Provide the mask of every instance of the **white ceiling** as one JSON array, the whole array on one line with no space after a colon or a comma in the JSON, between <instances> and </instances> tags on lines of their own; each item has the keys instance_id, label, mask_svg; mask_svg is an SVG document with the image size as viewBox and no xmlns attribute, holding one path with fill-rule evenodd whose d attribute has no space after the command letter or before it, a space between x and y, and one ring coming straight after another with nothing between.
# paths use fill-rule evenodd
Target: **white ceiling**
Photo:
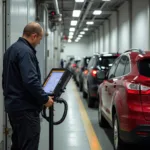
<instances>
[{"instance_id":1,"label":"white ceiling","mask_svg":"<svg viewBox=\"0 0 150 150\"><path fill-rule=\"evenodd\" d=\"M82 3L76 3L75 0L58 0L59 10L62 15L62 24L63 34L67 36L68 36L69 32L69 28L71 27L70 22L71 24L71 20L78 20L78 23L76 27L75 25L76 30L74 35L78 35L80 31L83 31L83 28L87 27L86 22L86 21L90 21L93 20L95 24L88 26L89 30L88 32L87 30L85 36L88 35L99 26L105 21L103 20L107 20L110 15L111 15L113 11L116 11L119 6L123 4L126 0L112 0L107 2L100 0L84 0L84 2ZM55 9L53 1L54 0L45 0L45 1L48 5L49 12L50 11ZM73 10L81 10L81 12L80 17L76 18L72 17L72 14ZM94 16L93 13L94 10L102 10L102 14L98 16Z\"/></svg>"}]
</instances>

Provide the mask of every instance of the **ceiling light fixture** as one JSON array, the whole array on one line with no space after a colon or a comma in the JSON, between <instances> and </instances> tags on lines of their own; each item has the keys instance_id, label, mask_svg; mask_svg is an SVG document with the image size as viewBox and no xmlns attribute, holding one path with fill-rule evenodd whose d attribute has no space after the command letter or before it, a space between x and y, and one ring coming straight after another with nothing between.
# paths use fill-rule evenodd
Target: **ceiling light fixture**
<instances>
[{"instance_id":1,"label":"ceiling light fixture","mask_svg":"<svg viewBox=\"0 0 150 150\"><path fill-rule=\"evenodd\" d=\"M75 40L75 42L78 42L78 40Z\"/></svg>"},{"instance_id":2,"label":"ceiling light fixture","mask_svg":"<svg viewBox=\"0 0 150 150\"><path fill-rule=\"evenodd\" d=\"M75 17L79 17L81 12L81 10L73 10L73 12L72 16Z\"/></svg>"},{"instance_id":3,"label":"ceiling light fixture","mask_svg":"<svg viewBox=\"0 0 150 150\"><path fill-rule=\"evenodd\" d=\"M79 2L80 3L85 1L83 0L75 0L75 2Z\"/></svg>"},{"instance_id":4,"label":"ceiling light fixture","mask_svg":"<svg viewBox=\"0 0 150 150\"><path fill-rule=\"evenodd\" d=\"M69 38L68 41L69 43L72 42Z\"/></svg>"},{"instance_id":5,"label":"ceiling light fixture","mask_svg":"<svg viewBox=\"0 0 150 150\"><path fill-rule=\"evenodd\" d=\"M101 0L104 1L112 1L110 0Z\"/></svg>"},{"instance_id":6,"label":"ceiling light fixture","mask_svg":"<svg viewBox=\"0 0 150 150\"><path fill-rule=\"evenodd\" d=\"M95 10L94 12L93 10L93 15L99 15L103 12L100 10Z\"/></svg>"},{"instance_id":7,"label":"ceiling light fixture","mask_svg":"<svg viewBox=\"0 0 150 150\"><path fill-rule=\"evenodd\" d=\"M74 32L69 32L69 37L70 35L73 36L74 34Z\"/></svg>"},{"instance_id":8,"label":"ceiling light fixture","mask_svg":"<svg viewBox=\"0 0 150 150\"><path fill-rule=\"evenodd\" d=\"M86 31L90 30L87 28L82 29L85 31Z\"/></svg>"},{"instance_id":9,"label":"ceiling light fixture","mask_svg":"<svg viewBox=\"0 0 150 150\"><path fill-rule=\"evenodd\" d=\"M78 35L78 37L83 37L83 35Z\"/></svg>"},{"instance_id":10,"label":"ceiling light fixture","mask_svg":"<svg viewBox=\"0 0 150 150\"><path fill-rule=\"evenodd\" d=\"M88 25L93 25L95 23L93 21L89 21L85 23Z\"/></svg>"},{"instance_id":11,"label":"ceiling light fixture","mask_svg":"<svg viewBox=\"0 0 150 150\"><path fill-rule=\"evenodd\" d=\"M71 35L69 35L69 39L72 39L74 37Z\"/></svg>"},{"instance_id":12,"label":"ceiling light fixture","mask_svg":"<svg viewBox=\"0 0 150 150\"><path fill-rule=\"evenodd\" d=\"M83 32L80 32L80 34L85 34L84 30Z\"/></svg>"},{"instance_id":13,"label":"ceiling light fixture","mask_svg":"<svg viewBox=\"0 0 150 150\"><path fill-rule=\"evenodd\" d=\"M77 24L77 20L72 20L71 22L71 26L76 26Z\"/></svg>"},{"instance_id":14,"label":"ceiling light fixture","mask_svg":"<svg viewBox=\"0 0 150 150\"><path fill-rule=\"evenodd\" d=\"M75 30L75 28L71 28L68 30L74 32Z\"/></svg>"}]
</instances>

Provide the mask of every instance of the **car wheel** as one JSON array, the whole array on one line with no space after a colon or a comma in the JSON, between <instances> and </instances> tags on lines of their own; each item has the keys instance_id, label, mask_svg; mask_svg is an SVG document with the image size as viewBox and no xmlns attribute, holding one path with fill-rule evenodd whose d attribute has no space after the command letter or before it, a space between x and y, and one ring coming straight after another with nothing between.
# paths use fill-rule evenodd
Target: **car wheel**
<instances>
[{"instance_id":1,"label":"car wheel","mask_svg":"<svg viewBox=\"0 0 150 150\"><path fill-rule=\"evenodd\" d=\"M90 92L88 88L88 99L87 97L88 103L88 107L91 108L94 106L95 102L95 100L90 96Z\"/></svg>"},{"instance_id":2,"label":"car wheel","mask_svg":"<svg viewBox=\"0 0 150 150\"><path fill-rule=\"evenodd\" d=\"M79 85L79 89L81 92L83 88L82 87L82 82L80 80Z\"/></svg>"},{"instance_id":3,"label":"car wheel","mask_svg":"<svg viewBox=\"0 0 150 150\"><path fill-rule=\"evenodd\" d=\"M76 81L78 80L75 81L77 86L79 86L79 83Z\"/></svg>"},{"instance_id":4,"label":"car wheel","mask_svg":"<svg viewBox=\"0 0 150 150\"><path fill-rule=\"evenodd\" d=\"M99 104L98 111L98 122L100 127L107 127L108 125L108 124L105 118L103 117L101 108L101 104Z\"/></svg>"},{"instance_id":5,"label":"car wheel","mask_svg":"<svg viewBox=\"0 0 150 150\"><path fill-rule=\"evenodd\" d=\"M87 96L86 92L84 90L84 86L83 89L83 98L86 98Z\"/></svg>"},{"instance_id":6,"label":"car wheel","mask_svg":"<svg viewBox=\"0 0 150 150\"><path fill-rule=\"evenodd\" d=\"M114 117L113 128L113 140L114 150L121 150L122 147L124 143L123 142L120 138L119 131L119 125L117 116L115 113Z\"/></svg>"}]
</instances>

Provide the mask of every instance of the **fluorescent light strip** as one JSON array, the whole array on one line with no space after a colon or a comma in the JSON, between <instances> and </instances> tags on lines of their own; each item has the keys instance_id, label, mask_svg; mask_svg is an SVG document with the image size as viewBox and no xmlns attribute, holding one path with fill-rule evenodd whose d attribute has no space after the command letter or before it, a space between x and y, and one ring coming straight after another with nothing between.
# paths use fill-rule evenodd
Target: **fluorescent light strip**
<instances>
[{"instance_id":1,"label":"fluorescent light strip","mask_svg":"<svg viewBox=\"0 0 150 150\"><path fill-rule=\"evenodd\" d=\"M69 32L69 37L70 35L73 36L74 34L74 32Z\"/></svg>"},{"instance_id":2,"label":"fluorescent light strip","mask_svg":"<svg viewBox=\"0 0 150 150\"><path fill-rule=\"evenodd\" d=\"M68 39L68 42L72 42L71 39Z\"/></svg>"},{"instance_id":3,"label":"fluorescent light strip","mask_svg":"<svg viewBox=\"0 0 150 150\"><path fill-rule=\"evenodd\" d=\"M93 15L99 15L103 12L100 10L95 10L93 13Z\"/></svg>"},{"instance_id":4,"label":"fluorescent light strip","mask_svg":"<svg viewBox=\"0 0 150 150\"><path fill-rule=\"evenodd\" d=\"M71 28L68 30L74 32L75 30L75 28Z\"/></svg>"},{"instance_id":5,"label":"fluorescent light strip","mask_svg":"<svg viewBox=\"0 0 150 150\"><path fill-rule=\"evenodd\" d=\"M75 2L79 2L80 3L85 1L83 0L75 0Z\"/></svg>"},{"instance_id":6,"label":"fluorescent light strip","mask_svg":"<svg viewBox=\"0 0 150 150\"><path fill-rule=\"evenodd\" d=\"M83 31L81 32L79 33L81 34L85 34L85 32Z\"/></svg>"},{"instance_id":7,"label":"fluorescent light strip","mask_svg":"<svg viewBox=\"0 0 150 150\"><path fill-rule=\"evenodd\" d=\"M72 20L71 22L71 26L76 26L77 24L77 20Z\"/></svg>"},{"instance_id":8,"label":"fluorescent light strip","mask_svg":"<svg viewBox=\"0 0 150 150\"><path fill-rule=\"evenodd\" d=\"M69 34L69 39L72 39L74 37L70 35Z\"/></svg>"},{"instance_id":9,"label":"fluorescent light strip","mask_svg":"<svg viewBox=\"0 0 150 150\"><path fill-rule=\"evenodd\" d=\"M78 35L78 37L83 37L83 35Z\"/></svg>"},{"instance_id":10,"label":"fluorescent light strip","mask_svg":"<svg viewBox=\"0 0 150 150\"><path fill-rule=\"evenodd\" d=\"M81 12L81 10L73 10L73 12L72 16L75 17L79 17Z\"/></svg>"},{"instance_id":11,"label":"fluorescent light strip","mask_svg":"<svg viewBox=\"0 0 150 150\"><path fill-rule=\"evenodd\" d=\"M88 31L89 29L88 28L84 28L84 31Z\"/></svg>"},{"instance_id":12,"label":"fluorescent light strip","mask_svg":"<svg viewBox=\"0 0 150 150\"><path fill-rule=\"evenodd\" d=\"M95 23L93 21L89 21L85 23L88 25L93 25Z\"/></svg>"}]
</instances>

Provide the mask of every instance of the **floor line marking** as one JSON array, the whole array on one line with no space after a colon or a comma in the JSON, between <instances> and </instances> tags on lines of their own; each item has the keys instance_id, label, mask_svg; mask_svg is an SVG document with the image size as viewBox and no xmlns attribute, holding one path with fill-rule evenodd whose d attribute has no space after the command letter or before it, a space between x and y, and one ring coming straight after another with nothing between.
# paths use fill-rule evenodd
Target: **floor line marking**
<instances>
[{"instance_id":1,"label":"floor line marking","mask_svg":"<svg viewBox=\"0 0 150 150\"><path fill-rule=\"evenodd\" d=\"M88 137L89 144L90 146L90 150L102 150L102 148L100 144L96 134L94 130L90 120L87 113L81 98L80 99L80 95L78 93L77 88L73 82L72 83L74 87L73 89L75 93L75 94L78 104L81 116L83 122L87 137Z\"/></svg>"}]
</instances>

